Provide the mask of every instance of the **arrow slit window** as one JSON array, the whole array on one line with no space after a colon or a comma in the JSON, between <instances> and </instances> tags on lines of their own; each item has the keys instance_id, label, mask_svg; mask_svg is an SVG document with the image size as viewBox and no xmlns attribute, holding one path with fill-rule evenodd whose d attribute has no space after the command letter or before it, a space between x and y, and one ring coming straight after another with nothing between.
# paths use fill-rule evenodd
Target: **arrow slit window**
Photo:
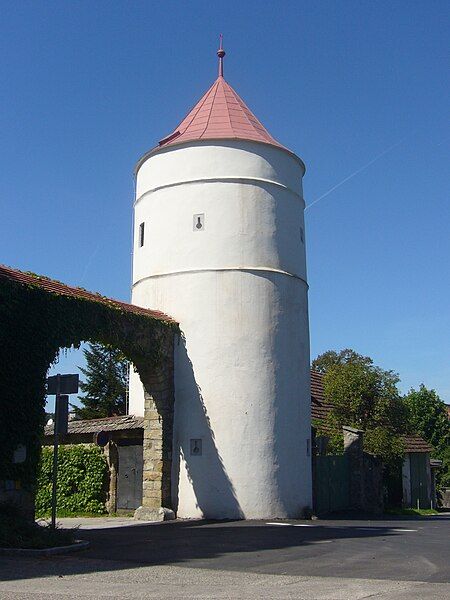
<instances>
[{"instance_id":1,"label":"arrow slit window","mask_svg":"<svg viewBox=\"0 0 450 600\"><path fill-rule=\"evenodd\" d=\"M144 222L140 224L139 229L139 247L143 247L144 243L145 229L145 224Z\"/></svg>"},{"instance_id":2,"label":"arrow slit window","mask_svg":"<svg viewBox=\"0 0 450 600\"><path fill-rule=\"evenodd\" d=\"M205 223L204 222L205 218L205 214L194 214L193 217L193 230L196 231L203 231Z\"/></svg>"}]
</instances>

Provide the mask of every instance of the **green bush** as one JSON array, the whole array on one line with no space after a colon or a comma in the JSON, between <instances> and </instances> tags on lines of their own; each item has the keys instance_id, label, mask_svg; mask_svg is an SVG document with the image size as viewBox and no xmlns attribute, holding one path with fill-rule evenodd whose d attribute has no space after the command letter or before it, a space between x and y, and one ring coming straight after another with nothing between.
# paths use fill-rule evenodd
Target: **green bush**
<instances>
[{"instance_id":1,"label":"green bush","mask_svg":"<svg viewBox=\"0 0 450 600\"><path fill-rule=\"evenodd\" d=\"M59 447L58 462L57 501L57 510L66 515L83 513L104 514L106 510L105 505L107 496L108 474L108 466L102 451L97 445L68 445ZM36 499L36 512L38 516L48 515L51 511L53 447L44 447L43 449L39 468Z\"/></svg>"}]
</instances>

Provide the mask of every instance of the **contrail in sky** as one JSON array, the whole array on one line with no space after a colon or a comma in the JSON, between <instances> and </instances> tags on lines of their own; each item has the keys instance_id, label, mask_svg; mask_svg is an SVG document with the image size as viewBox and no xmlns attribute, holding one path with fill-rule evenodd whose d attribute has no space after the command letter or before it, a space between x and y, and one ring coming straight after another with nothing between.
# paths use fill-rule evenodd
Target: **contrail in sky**
<instances>
[{"instance_id":1,"label":"contrail in sky","mask_svg":"<svg viewBox=\"0 0 450 600\"><path fill-rule=\"evenodd\" d=\"M306 210L327 196L335 190L354 177L363 171L389 152L404 142L409 135L403 138L399 141L393 144L376 156L371 160L338 183L332 187L327 191L319 197L305 207L305 211Z\"/></svg>"},{"instance_id":2,"label":"contrail in sky","mask_svg":"<svg viewBox=\"0 0 450 600\"><path fill-rule=\"evenodd\" d=\"M80 284L80 285L83 284L84 280L91 265L99 250L102 243L99 241L96 246L94 250L89 257L86 263L81 277Z\"/></svg>"}]
</instances>

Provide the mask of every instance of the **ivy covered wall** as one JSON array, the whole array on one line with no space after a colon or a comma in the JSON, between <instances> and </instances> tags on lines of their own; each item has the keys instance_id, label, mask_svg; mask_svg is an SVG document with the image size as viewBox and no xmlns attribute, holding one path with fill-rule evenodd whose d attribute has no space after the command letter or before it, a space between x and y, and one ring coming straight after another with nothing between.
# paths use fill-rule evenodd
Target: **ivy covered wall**
<instances>
[{"instance_id":1,"label":"ivy covered wall","mask_svg":"<svg viewBox=\"0 0 450 600\"><path fill-rule=\"evenodd\" d=\"M107 461L101 448L96 445L64 445L59 448L58 459L57 502L58 512L66 515L83 513L98 514L105 514L108 489L109 477ZM36 496L36 513L37 517L48 516L51 512L53 459L53 447L44 447L42 453L38 473Z\"/></svg>"},{"instance_id":2,"label":"ivy covered wall","mask_svg":"<svg viewBox=\"0 0 450 600\"><path fill-rule=\"evenodd\" d=\"M79 347L82 341L99 342L120 348L127 358L135 365L143 380L150 374L159 373L171 351L174 333L179 330L177 324L165 315L135 307L78 289L69 287L44 277L24 273L0 266L0 484L9 483L34 493L44 424L45 388L48 368L56 358L60 349L66 347ZM13 462L14 452L22 444L27 449L25 462Z\"/></svg>"}]
</instances>

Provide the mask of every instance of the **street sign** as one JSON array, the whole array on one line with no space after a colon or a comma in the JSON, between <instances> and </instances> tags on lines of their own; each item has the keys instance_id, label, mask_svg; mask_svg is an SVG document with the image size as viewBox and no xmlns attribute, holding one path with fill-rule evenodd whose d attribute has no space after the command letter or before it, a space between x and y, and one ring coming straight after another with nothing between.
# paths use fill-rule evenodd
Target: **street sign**
<instances>
[{"instance_id":1,"label":"street sign","mask_svg":"<svg viewBox=\"0 0 450 600\"><path fill-rule=\"evenodd\" d=\"M67 374L65 375L60 375L52 376L47 378L47 395L65 394L69 394L78 393L79 383L79 374ZM58 387L58 377L59 379L59 390Z\"/></svg>"},{"instance_id":2,"label":"street sign","mask_svg":"<svg viewBox=\"0 0 450 600\"><path fill-rule=\"evenodd\" d=\"M68 414L69 396L64 394L59 395L59 396L55 406L55 432L65 435L68 431Z\"/></svg>"}]
</instances>

